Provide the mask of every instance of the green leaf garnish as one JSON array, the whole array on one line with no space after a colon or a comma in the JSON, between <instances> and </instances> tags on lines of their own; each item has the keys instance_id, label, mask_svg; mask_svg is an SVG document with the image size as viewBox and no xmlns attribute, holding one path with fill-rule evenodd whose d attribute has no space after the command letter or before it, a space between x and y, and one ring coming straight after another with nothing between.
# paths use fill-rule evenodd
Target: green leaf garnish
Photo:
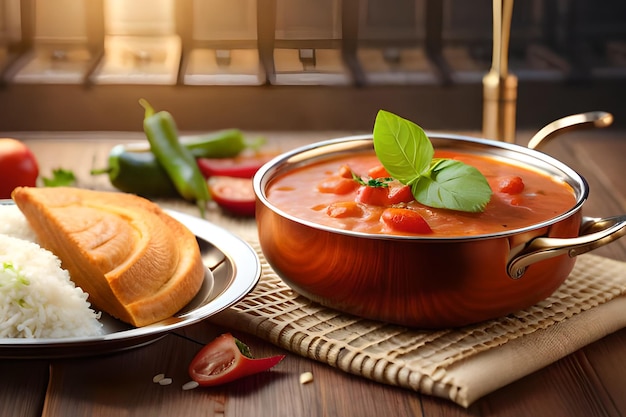
<instances>
[{"instance_id":1,"label":"green leaf garnish","mask_svg":"<svg viewBox=\"0 0 626 417\"><path fill-rule=\"evenodd\" d=\"M359 184L365 186L376 188L384 188L389 186L389 182L393 180L393 178L368 178L367 182L364 179L353 172L351 172L353 180Z\"/></svg>"},{"instance_id":2,"label":"green leaf garnish","mask_svg":"<svg viewBox=\"0 0 626 417\"><path fill-rule=\"evenodd\" d=\"M72 171L63 169L54 169L52 172L53 175L52 178L42 178L45 187L73 186L76 182L76 178L75 175Z\"/></svg>"},{"instance_id":3,"label":"green leaf garnish","mask_svg":"<svg viewBox=\"0 0 626 417\"><path fill-rule=\"evenodd\" d=\"M381 110L377 115L373 131L373 139L376 155L389 174L402 183L410 186L416 201L431 207L470 212L482 212L491 198L492 191L485 177L475 168L460 161L448 159L433 159L434 149L423 129L416 124L387 111Z\"/></svg>"},{"instance_id":4,"label":"green leaf garnish","mask_svg":"<svg viewBox=\"0 0 626 417\"><path fill-rule=\"evenodd\" d=\"M23 296L27 295L27 289L25 288L31 284L27 277L23 275L22 271L15 267L11 261L3 261L0 271L0 288L4 287L17 291L13 298L9 300L9 304L15 304L23 309L32 308Z\"/></svg>"},{"instance_id":5,"label":"green leaf garnish","mask_svg":"<svg viewBox=\"0 0 626 417\"><path fill-rule=\"evenodd\" d=\"M29 280L14 266L12 262L3 261L2 266L2 272L6 273L9 278L9 283L16 286L21 285L25 286L30 285ZM6 282L0 281L0 287L6 284Z\"/></svg>"},{"instance_id":6,"label":"green leaf garnish","mask_svg":"<svg viewBox=\"0 0 626 417\"><path fill-rule=\"evenodd\" d=\"M389 112L380 110L376 118L373 132L375 152L390 175L404 184L409 185L420 177L429 167L434 154L433 146L422 129L411 122Z\"/></svg>"}]
</instances>

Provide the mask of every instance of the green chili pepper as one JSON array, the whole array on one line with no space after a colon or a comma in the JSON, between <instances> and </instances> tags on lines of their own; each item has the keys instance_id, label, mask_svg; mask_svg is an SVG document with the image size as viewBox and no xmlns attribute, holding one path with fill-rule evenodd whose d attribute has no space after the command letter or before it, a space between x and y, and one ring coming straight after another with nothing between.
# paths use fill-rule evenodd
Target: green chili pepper
<instances>
[{"instance_id":1,"label":"green chili pepper","mask_svg":"<svg viewBox=\"0 0 626 417\"><path fill-rule=\"evenodd\" d=\"M109 153L108 162L108 167L104 169L95 169L91 171L91 175L108 174L111 184L116 188L121 191L135 194L150 198L158 198L177 197L178 195L176 188L165 170L160 164L152 152L148 151L136 151L130 150L124 145L119 144L113 147Z\"/></svg>"},{"instance_id":2,"label":"green chili pepper","mask_svg":"<svg viewBox=\"0 0 626 417\"><path fill-rule=\"evenodd\" d=\"M228 129L207 134L191 137L186 141L182 141L183 145L190 150L195 158L224 158L235 157L248 147L256 146L256 144L250 144L246 143L243 133L237 129Z\"/></svg>"},{"instance_id":3,"label":"green chili pepper","mask_svg":"<svg viewBox=\"0 0 626 417\"><path fill-rule=\"evenodd\" d=\"M168 174L174 185L181 196L188 201L195 201L199 208L201 216L205 217L206 204L211 198L208 189L207 182L200 171L192 153L180 143L175 122L171 114L165 111L154 112L154 110L146 100L140 99L140 103L145 110L143 126L152 152Z\"/></svg>"},{"instance_id":4,"label":"green chili pepper","mask_svg":"<svg viewBox=\"0 0 626 417\"><path fill-rule=\"evenodd\" d=\"M164 198L177 197L178 193L167 173L150 150L149 144L134 143L130 144L120 144L113 147L108 155L108 167L101 169L92 169L91 175L108 174L111 184L121 191L135 194L150 198ZM247 148L256 148L265 141L261 138L249 143L245 140L242 132L237 129L228 129L205 134L192 136L180 139L183 146L190 150L196 158L230 158L238 155Z\"/></svg>"}]
</instances>

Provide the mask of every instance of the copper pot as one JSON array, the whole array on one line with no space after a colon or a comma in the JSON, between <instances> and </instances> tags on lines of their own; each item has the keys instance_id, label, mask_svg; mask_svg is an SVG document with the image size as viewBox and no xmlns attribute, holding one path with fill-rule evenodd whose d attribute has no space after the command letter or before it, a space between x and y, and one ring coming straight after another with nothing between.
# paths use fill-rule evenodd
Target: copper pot
<instances>
[{"instance_id":1,"label":"copper pot","mask_svg":"<svg viewBox=\"0 0 626 417\"><path fill-rule=\"evenodd\" d=\"M448 134L428 134L436 149L447 149L492 156L522 163L568 182L575 192L576 202L572 208L552 219L527 227L495 234L454 238L375 235L336 229L298 219L278 209L266 197L266 190L272 179L288 171L332 156L373 151L371 136L357 136L326 141L299 148L278 157L266 164L254 177L254 187L257 198L256 216L261 248L268 262L284 282L300 294L325 306L355 315L412 327L433 328L459 326L499 317L530 306L550 296L564 281L574 267L575 256L610 242L626 234L626 216L602 219L583 217L581 209L589 191L586 181L571 168L551 157L535 150L512 144Z\"/></svg>"}]
</instances>

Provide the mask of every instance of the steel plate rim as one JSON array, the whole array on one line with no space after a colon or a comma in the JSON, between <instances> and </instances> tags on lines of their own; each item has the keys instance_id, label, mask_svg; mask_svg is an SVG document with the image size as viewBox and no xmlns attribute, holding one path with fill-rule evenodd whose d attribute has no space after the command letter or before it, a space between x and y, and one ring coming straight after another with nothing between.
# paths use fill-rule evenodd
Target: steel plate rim
<instances>
[{"instance_id":1,"label":"steel plate rim","mask_svg":"<svg viewBox=\"0 0 626 417\"><path fill-rule=\"evenodd\" d=\"M87 351L83 356L107 353L143 346L164 336L168 333L199 322L219 313L241 300L256 286L261 276L261 264L256 251L244 240L222 227L203 219L171 209L162 209L168 214L186 226L195 236L204 240L219 250L231 264L234 273L229 278L230 283L222 293L205 304L174 318L173 323L165 324L156 323L151 325L96 336L48 339L0 338L0 358L27 358L64 357L63 349L71 349L96 347L94 354ZM0 204L11 204L11 200L1 200ZM111 345L111 349L107 349L107 345Z\"/></svg>"}]
</instances>

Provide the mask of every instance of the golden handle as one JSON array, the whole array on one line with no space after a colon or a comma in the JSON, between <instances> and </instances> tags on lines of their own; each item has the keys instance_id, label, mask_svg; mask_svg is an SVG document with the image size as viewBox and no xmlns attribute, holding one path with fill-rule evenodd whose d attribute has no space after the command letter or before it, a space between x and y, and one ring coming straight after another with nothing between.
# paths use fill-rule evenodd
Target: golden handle
<instances>
[{"instance_id":1,"label":"golden handle","mask_svg":"<svg viewBox=\"0 0 626 417\"><path fill-rule=\"evenodd\" d=\"M626 215L603 218L584 217L580 230L581 236L570 238L560 238L538 237L529 242L521 251L514 253L507 266L507 272L511 278L518 279L524 275L527 267L534 263L560 255L566 254L571 258L593 250L612 242L626 235Z\"/></svg>"},{"instance_id":2,"label":"golden handle","mask_svg":"<svg viewBox=\"0 0 626 417\"><path fill-rule=\"evenodd\" d=\"M548 141L561 134L571 130L578 129L582 127L596 127L601 128L610 126L613 122L613 118L612 114L602 111L595 111L568 116L554 121L544 127L533 136L528 143L527 147L531 149L539 149L539 147L545 145Z\"/></svg>"},{"instance_id":3,"label":"golden handle","mask_svg":"<svg viewBox=\"0 0 626 417\"><path fill-rule=\"evenodd\" d=\"M493 0L493 46L492 65L490 70L483 79L483 135L488 138L509 142L515 142L515 130L517 91L517 77L508 71L508 56L511 22L513 7L513 0Z\"/></svg>"}]
</instances>

